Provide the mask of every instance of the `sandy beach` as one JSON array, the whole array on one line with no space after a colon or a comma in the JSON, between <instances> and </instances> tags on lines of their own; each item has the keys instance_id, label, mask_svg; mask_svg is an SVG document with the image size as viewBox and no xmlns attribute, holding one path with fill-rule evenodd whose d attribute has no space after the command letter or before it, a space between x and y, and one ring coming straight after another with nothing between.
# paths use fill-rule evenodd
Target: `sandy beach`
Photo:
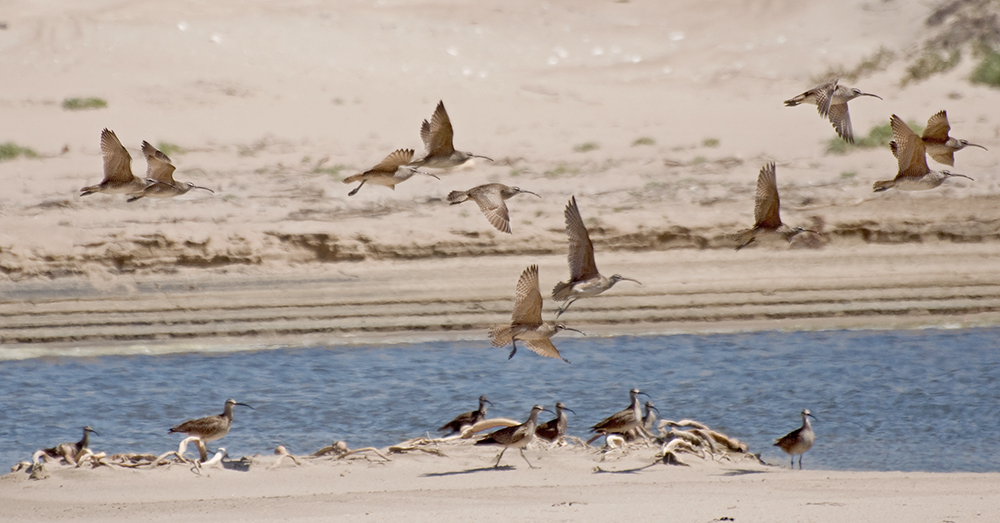
<instances>
[{"instance_id":1,"label":"sandy beach","mask_svg":"<svg viewBox=\"0 0 1000 523\"><path fill-rule=\"evenodd\" d=\"M567 276L563 207L575 195L594 243L601 272L632 277L599 298L580 301L561 319L592 336L784 330L962 328L1000 325L999 90L968 82L977 60L966 45L955 68L903 85L916 59L946 35L966 35L975 6L970 1L936 6L897 1L840 3L724 0L712 2L317 2L249 3L7 2L0 32L0 141L33 151L1 162L0 168L0 359L381 344L462 339L484 344L487 325L508 320L517 276L528 264L539 264L546 319L556 307L546 291ZM419 453L381 459L321 460L272 468L274 456L255 457L249 470L212 468L195 475L186 464L148 470L47 468L50 478L33 482L24 471L0 477L0 520L45 521L70 517L85 520L399 520L507 519L620 520L641 517L693 521L987 521L1000 510L998 474L798 471L750 463L690 461L691 467L650 465L658 448L634 448L626 455L568 448L527 450L536 471L510 450L500 471L491 468L494 451L451 443L441 456ZM781 102L833 76L861 72L845 83L882 96L851 101L851 120L859 138L894 115L921 125L936 111L947 109L954 135L988 148L959 150L953 170L976 180L952 179L933 191L872 193L872 182L894 177L897 163L885 146L828 154L834 131L812 106L785 108ZM419 127L440 100L448 106L457 148L494 158L410 179L393 190L367 185L354 197L342 179L367 169L398 148L420 149ZM101 179L100 130L113 129L132 155L135 174L146 172L139 146L144 139L166 151L177 167L175 178L211 188L164 201L78 193ZM734 233L752 225L756 173L767 162L776 161L783 221L819 231L822 237L787 247L754 246L735 253ZM447 193L493 181L538 192L509 199L512 236L494 230L473 203L448 206ZM68 111L65 99L99 97L107 107ZM999 43L987 23L978 38Z\"/></svg>"}]
</instances>

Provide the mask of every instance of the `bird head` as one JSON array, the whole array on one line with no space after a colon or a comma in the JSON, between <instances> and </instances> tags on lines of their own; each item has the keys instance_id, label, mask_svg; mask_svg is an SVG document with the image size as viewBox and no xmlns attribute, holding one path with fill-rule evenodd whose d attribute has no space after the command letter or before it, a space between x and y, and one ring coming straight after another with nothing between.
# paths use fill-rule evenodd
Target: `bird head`
<instances>
[{"instance_id":1,"label":"bird head","mask_svg":"<svg viewBox=\"0 0 1000 523\"><path fill-rule=\"evenodd\" d=\"M951 172L946 170L942 170L941 173L946 177L961 177L966 178L972 181L974 181L975 180L970 177L962 174L954 173Z\"/></svg>"},{"instance_id":2,"label":"bird head","mask_svg":"<svg viewBox=\"0 0 1000 523\"><path fill-rule=\"evenodd\" d=\"M493 159L485 156L479 155L474 154L470 152L459 152L463 160L468 160L474 158L482 158L488 160L492 162L494 161Z\"/></svg>"},{"instance_id":3,"label":"bird head","mask_svg":"<svg viewBox=\"0 0 1000 523\"><path fill-rule=\"evenodd\" d=\"M479 398L480 403L486 403L492 406L494 405L484 396L486 395L481 395Z\"/></svg>"},{"instance_id":4,"label":"bird head","mask_svg":"<svg viewBox=\"0 0 1000 523\"><path fill-rule=\"evenodd\" d=\"M567 411L572 412L576 414L573 410L565 406L566 405L561 402L557 402L556 407L557 411Z\"/></svg>"},{"instance_id":5,"label":"bird head","mask_svg":"<svg viewBox=\"0 0 1000 523\"><path fill-rule=\"evenodd\" d=\"M801 413L804 419L807 417L811 417L818 420L819 419L812 415L809 409L804 409Z\"/></svg>"},{"instance_id":6,"label":"bird head","mask_svg":"<svg viewBox=\"0 0 1000 523\"><path fill-rule=\"evenodd\" d=\"M577 332L585 336L586 336L586 334L576 329L570 328L564 324L560 323L554 324L554 328L556 332L563 330L568 330L572 331Z\"/></svg>"},{"instance_id":7,"label":"bird head","mask_svg":"<svg viewBox=\"0 0 1000 523\"><path fill-rule=\"evenodd\" d=\"M208 191L214 194L214 191L206 187L198 186L190 182L185 182L184 185L186 188L186 190L196 189L200 189Z\"/></svg>"},{"instance_id":8,"label":"bird head","mask_svg":"<svg viewBox=\"0 0 1000 523\"><path fill-rule=\"evenodd\" d=\"M861 91L861 90L856 88L852 88L851 90L852 96L853 94L852 98L854 98L862 96L870 96L875 97L881 100L883 99L879 96L871 93L866 93Z\"/></svg>"},{"instance_id":9,"label":"bird head","mask_svg":"<svg viewBox=\"0 0 1000 523\"><path fill-rule=\"evenodd\" d=\"M521 189L518 187L514 186L510 188L515 194L524 193L531 194L541 198L541 196L533 192Z\"/></svg>"},{"instance_id":10,"label":"bird head","mask_svg":"<svg viewBox=\"0 0 1000 523\"><path fill-rule=\"evenodd\" d=\"M84 433L92 433L99 436L100 434L89 426L84 426L83 429Z\"/></svg>"},{"instance_id":11,"label":"bird head","mask_svg":"<svg viewBox=\"0 0 1000 523\"><path fill-rule=\"evenodd\" d=\"M957 140L960 144L962 148L969 146L972 146L982 148L985 150L989 150L988 149L981 145L971 143L966 140L962 139Z\"/></svg>"},{"instance_id":12,"label":"bird head","mask_svg":"<svg viewBox=\"0 0 1000 523\"><path fill-rule=\"evenodd\" d=\"M624 280L635 282L641 286L643 284L637 280L630 278L624 277L618 274L613 274L609 279L611 286L618 282Z\"/></svg>"},{"instance_id":13,"label":"bird head","mask_svg":"<svg viewBox=\"0 0 1000 523\"><path fill-rule=\"evenodd\" d=\"M647 410L653 410L659 413L658 409L655 407L651 401L648 401L644 403Z\"/></svg>"},{"instance_id":14,"label":"bird head","mask_svg":"<svg viewBox=\"0 0 1000 523\"><path fill-rule=\"evenodd\" d=\"M247 408L251 408L251 410L255 410L254 408L247 404L238 402L234 399L231 398L226 400L225 404L227 408L231 408L233 406L237 405L247 407Z\"/></svg>"}]
</instances>

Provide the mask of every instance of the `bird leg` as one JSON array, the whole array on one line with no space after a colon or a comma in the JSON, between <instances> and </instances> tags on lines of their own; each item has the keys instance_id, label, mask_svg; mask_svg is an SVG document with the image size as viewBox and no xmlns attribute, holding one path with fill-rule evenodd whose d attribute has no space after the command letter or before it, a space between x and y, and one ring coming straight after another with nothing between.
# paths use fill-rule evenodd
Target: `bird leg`
<instances>
[{"instance_id":1,"label":"bird leg","mask_svg":"<svg viewBox=\"0 0 1000 523\"><path fill-rule=\"evenodd\" d=\"M352 196L356 194L364 184L366 180L364 180L359 184L360 185L348 193L349 196Z\"/></svg>"},{"instance_id":2,"label":"bird leg","mask_svg":"<svg viewBox=\"0 0 1000 523\"><path fill-rule=\"evenodd\" d=\"M580 298L574 298L558 308L556 318L557 318L568 309L570 305L579 299Z\"/></svg>"},{"instance_id":3,"label":"bird leg","mask_svg":"<svg viewBox=\"0 0 1000 523\"><path fill-rule=\"evenodd\" d=\"M522 457L528 464L530 469L531 468L539 468L534 466L533 466L523 452L525 448L521 448L520 451L520 453Z\"/></svg>"},{"instance_id":4,"label":"bird leg","mask_svg":"<svg viewBox=\"0 0 1000 523\"><path fill-rule=\"evenodd\" d=\"M502 456L506 450L506 446L501 452L499 455L497 460L494 466L494 468L498 468L499 466L500 461L502 457Z\"/></svg>"},{"instance_id":5,"label":"bird leg","mask_svg":"<svg viewBox=\"0 0 1000 523\"><path fill-rule=\"evenodd\" d=\"M517 341L512 338L511 343L512 341L512 350L509 355L508 359L511 359L515 354L517 349L516 346L516 342Z\"/></svg>"}]
</instances>

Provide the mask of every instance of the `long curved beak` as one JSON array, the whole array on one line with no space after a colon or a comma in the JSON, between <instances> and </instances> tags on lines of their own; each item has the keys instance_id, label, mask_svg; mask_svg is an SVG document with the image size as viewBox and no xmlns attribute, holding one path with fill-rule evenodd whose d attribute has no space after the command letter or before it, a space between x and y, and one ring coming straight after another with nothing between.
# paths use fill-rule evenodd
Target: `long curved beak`
<instances>
[{"instance_id":1,"label":"long curved beak","mask_svg":"<svg viewBox=\"0 0 1000 523\"><path fill-rule=\"evenodd\" d=\"M484 402L490 405L490 406L494 406L491 401L487 400L489 399L484 399Z\"/></svg>"},{"instance_id":2,"label":"long curved beak","mask_svg":"<svg viewBox=\"0 0 1000 523\"><path fill-rule=\"evenodd\" d=\"M806 415L809 417L813 417L812 418L817 420L818 422L818 418L817 418L813 415L810 413Z\"/></svg>"},{"instance_id":3,"label":"long curved beak","mask_svg":"<svg viewBox=\"0 0 1000 523\"><path fill-rule=\"evenodd\" d=\"M973 146L981 148L988 151L989 150L985 147L981 145L970 143L968 143L967 146Z\"/></svg>"},{"instance_id":4,"label":"long curved beak","mask_svg":"<svg viewBox=\"0 0 1000 523\"><path fill-rule=\"evenodd\" d=\"M650 405L647 407L657 412L657 413L661 412L654 406Z\"/></svg>"},{"instance_id":5,"label":"long curved beak","mask_svg":"<svg viewBox=\"0 0 1000 523\"><path fill-rule=\"evenodd\" d=\"M555 414L554 412L546 408L541 410L544 412L548 412L554 414Z\"/></svg>"},{"instance_id":6,"label":"long curved beak","mask_svg":"<svg viewBox=\"0 0 1000 523\"><path fill-rule=\"evenodd\" d=\"M567 327L565 327L564 330L568 330L572 331L577 332L585 336L586 336L586 334L579 330Z\"/></svg>"},{"instance_id":7,"label":"long curved beak","mask_svg":"<svg viewBox=\"0 0 1000 523\"><path fill-rule=\"evenodd\" d=\"M623 277L620 279L634 282L642 286L642 283L637 280L631 278Z\"/></svg>"},{"instance_id":8,"label":"long curved beak","mask_svg":"<svg viewBox=\"0 0 1000 523\"><path fill-rule=\"evenodd\" d=\"M494 161L492 158L480 155L471 155L471 157L476 158L481 158L486 159L492 162Z\"/></svg>"},{"instance_id":9,"label":"long curved beak","mask_svg":"<svg viewBox=\"0 0 1000 523\"><path fill-rule=\"evenodd\" d=\"M575 414L577 414L573 410L567 407L563 407L563 410L571 412Z\"/></svg>"},{"instance_id":10,"label":"long curved beak","mask_svg":"<svg viewBox=\"0 0 1000 523\"><path fill-rule=\"evenodd\" d=\"M881 100L883 100L882 97L879 96L871 93L861 93L861 95L866 96L870 96L875 97Z\"/></svg>"},{"instance_id":11,"label":"long curved beak","mask_svg":"<svg viewBox=\"0 0 1000 523\"><path fill-rule=\"evenodd\" d=\"M415 173L423 174L429 176L439 180L441 179L436 175L413 168L409 168Z\"/></svg>"},{"instance_id":12,"label":"long curved beak","mask_svg":"<svg viewBox=\"0 0 1000 523\"><path fill-rule=\"evenodd\" d=\"M210 192L214 194L214 191L206 187L198 186L193 186L192 188L205 190Z\"/></svg>"},{"instance_id":13,"label":"long curved beak","mask_svg":"<svg viewBox=\"0 0 1000 523\"><path fill-rule=\"evenodd\" d=\"M87 431L88 432L92 433L99 436L101 435L96 431L90 428L88 428Z\"/></svg>"},{"instance_id":14,"label":"long curved beak","mask_svg":"<svg viewBox=\"0 0 1000 523\"><path fill-rule=\"evenodd\" d=\"M966 178L972 181L974 181L974 179L968 176L962 174L954 173L948 173L947 176L953 176Z\"/></svg>"},{"instance_id":15,"label":"long curved beak","mask_svg":"<svg viewBox=\"0 0 1000 523\"><path fill-rule=\"evenodd\" d=\"M534 195L540 198L542 198L541 196L533 192L524 190L519 191L522 193L526 193Z\"/></svg>"},{"instance_id":16,"label":"long curved beak","mask_svg":"<svg viewBox=\"0 0 1000 523\"><path fill-rule=\"evenodd\" d=\"M255 410L254 408L247 404L243 403L235 403L235 405L236 405L247 407L252 409L250 410Z\"/></svg>"},{"instance_id":17,"label":"long curved beak","mask_svg":"<svg viewBox=\"0 0 1000 523\"><path fill-rule=\"evenodd\" d=\"M644 395L642 396L650 397L649 394L640 391L637 395Z\"/></svg>"}]
</instances>

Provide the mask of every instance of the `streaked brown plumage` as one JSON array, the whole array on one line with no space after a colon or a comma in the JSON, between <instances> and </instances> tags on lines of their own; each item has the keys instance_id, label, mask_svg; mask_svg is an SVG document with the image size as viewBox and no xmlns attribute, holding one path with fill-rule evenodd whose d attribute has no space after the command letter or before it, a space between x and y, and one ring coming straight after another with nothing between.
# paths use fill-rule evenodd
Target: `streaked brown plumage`
<instances>
[{"instance_id":1,"label":"streaked brown plumage","mask_svg":"<svg viewBox=\"0 0 1000 523\"><path fill-rule=\"evenodd\" d=\"M954 152L963 149L968 146L978 147L987 150L984 146L971 143L966 140L949 137L950 127L946 112L942 110L930 117L920 139L925 146L926 154L937 162L951 166L954 166ZM890 144L893 155L898 157L897 152L898 146L894 139Z\"/></svg>"},{"instance_id":2,"label":"streaked brown plumage","mask_svg":"<svg viewBox=\"0 0 1000 523\"><path fill-rule=\"evenodd\" d=\"M173 175L175 168L168 156L144 140L141 147L147 162L146 180L149 184L142 192L131 196L127 201L132 202L144 197L163 198L169 198L185 194L192 189L202 189L214 193L214 191L206 187L198 186L190 182L178 182L174 180Z\"/></svg>"},{"instance_id":3,"label":"streaked brown plumage","mask_svg":"<svg viewBox=\"0 0 1000 523\"><path fill-rule=\"evenodd\" d=\"M80 197L99 192L114 194L134 194L141 193L151 183L133 174L131 168L131 156L112 130L104 128L101 135L101 145L104 167L104 178L99 184L81 188Z\"/></svg>"},{"instance_id":4,"label":"streaked brown plumage","mask_svg":"<svg viewBox=\"0 0 1000 523\"><path fill-rule=\"evenodd\" d=\"M426 119L422 123L420 133L425 149L422 155L411 163L410 167L424 167L445 169L458 166L473 158L483 158L492 161L492 159L485 156L476 155L470 152L456 151L453 145L453 128L442 101L439 102L429 123Z\"/></svg>"},{"instance_id":5,"label":"streaked brown plumage","mask_svg":"<svg viewBox=\"0 0 1000 523\"><path fill-rule=\"evenodd\" d=\"M630 406L608 417L591 427L591 432L595 432L599 435L616 434L622 434L632 429L641 427L643 422L641 408L638 395L648 395L638 389L632 389L630 392Z\"/></svg>"},{"instance_id":6,"label":"streaked brown plumage","mask_svg":"<svg viewBox=\"0 0 1000 523\"><path fill-rule=\"evenodd\" d=\"M552 412L539 405L534 405L526 422L522 424L504 428L496 431L490 434L486 437L476 442L475 445L500 445L504 447L497 459L494 468L498 467L503 454L510 447L519 448L522 456L529 465L530 468L535 468L526 457L523 453L524 448L534 440L538 414L543 411Z\"/></svg>"},{"instance_id":7,"label":"streaked brown plumage","mask_svg":"<svg viewBox=\"0 0 1000 523\"><path fill-rule=\"evenodd\" d=\"M520 193L527 193L540 197L538 194L512 186L496 183L491 183L478 186L466 191L453 191L448 194L447 199L451 205L456 205L471 199L477 203L481 211L495 228L501 232L511 234L509 211L504 201Z\"/></svg>"},{"instance_id":8,"label":"streaked brown plumage","mask_svg":"<svg viewBox=\"0 0 1000 523\"><path fill-rule=\"evenodd\" d=\"M775 441L774 446L777 446L787 453L791 455L791 465L794 469L795 455L799 455L799 463L800 471L802 468L802 455L812 447L815 441L815 435L808 418L811 417L815 418L808 409L804 409L801 413L802 421L802 426L780 438Z\"/></svg>"},{"instance_id":9,"label":"streaked brown plumage","mask_svg":"<svg viewBox=\"0 0 1000 523\"><path fill-rule=\"evenodd\" d=\"M753 227L739 232L737 251L760 239L772 239L779 238L787 242L791 241L793 237L802 232L815 232L799 227L792 228L782 223L780 216L780 203L776 181L776 164L772 162L763 166L759 173L755 196L755 223Z\"/></svg>"},{"instance_id":10,"label":"streaked brown plumage","mask_svg":"<svg viewBox=\"0 0 1000 523\"><path fill-rule=\"evenodd\" d=\"M75 443L62 443L53 447L42 450L48 456L56 459L60 458L64 459L71 464L76 464L84 450L89 447L89 437L91 433L99 436L100 435L89 426L84 426L82 439Z\"/></svg>"},{"instance_id":11,"label":"streaked brown plumage","mask_svg":"<svg viewBox=\"0 0 1000 523\"><path fill-rule=\"evenodd\" d=\"M949 177L957 176L972 180L972 178L964 175L950 172L946 170L934 171L929 168L926 159L926 147L924 141L900 118L894 114L889 118L893 134L893 139L890 145L891 150L897 161L898 171L893 180L876 181L873 185L873 192L879 192L894 188L898 190L912 191L933 189L939 186Z\"/></svg>"},{"instance_id":12,"label":"streaked brown plumage","mask_svg":"<svg viewBox=\"0 0 1000 523\"><path fill-rule=\"evenodd\" d=\"M570 280L566 282L560 282L553 288L552 297L557 300L565 303L557 309L557 318L569 308L577 299L599 295L609 289L619 281L626 280L641 284L636 280L615 274L608 278L600 274L596 266L594 255L594 248L580 213L574 195L568 203L564 212L566 227L566 231L569 241L568 261L570 272Z\"/></svg>"},{"instance_id":13,"label":"streaked brown plumage","mask_svg":"<svg viewBox=\"0 0 1000 523\"><path fill-rule=\"evenodd\" d=\"M509 358L513 357L517 350L516 341L524 341L528 348L542 356L552 358L559 358L569 363L559 352L549 339L562 330L580 331L569 328L561 323L551 323L543 322L541 317L542 307L542 298L539 290L538 265L532 265L524 270L518 281L512 320L510 324L497 324L490 328L489 335L494 347L502 347L509 343L513 345Z\"/></svg>"},{"instance_id":14,"label":"streaked brown plumage","mask_svg":"<svg viewBox=\"0 0 1000 523\"><path fill-rule=\"evenodd\" d=\"M406 165L411 161L414 153L413 149L398 149L390 154L378 164L365 172L344 178L343 183L348 184L358 181L362 182L356 188L349 192L349 196L356 194L365 183L389 187L394 190L395 185L407 180L415 174L423 174L439 179L436 175L417 170L415 167Z\"/></svg>"},{"instance_id":15,"label":"streaked brown plumage","mask_svg":"<svg viewBox=\"0 0 1000 523\"><path fill-rule=\"evenodd\" d=\"M479 398L479 406L477 410L463 413L455 417L455 418L438 429L438 431L461 432L463 427L471 426L485 419L487 409L486 404L493 405L483 394Z\"/></svg>"},{"instance_id":16,"label":"streaked brown plumage","mask_svg":"<svg viewBox=\"0 0 1000 523\"><path fill-rule=\"evenodd\" d=\"M535 432L537 437L552 442L556 442L565 435L568 424L568 418L564 412L567 411L575 413L576 412L566 406L561 402L556 403L556 418L555 418L537 426Z\"/></svg>"},{"instance_id":17,"label":"streaked brown plumage","mask_svg":"<svg viewBox=\"0 0 1000 523\"><path fill-rule=\"evenodd\" d=\"M231 398L226 400L223 413L206 417L189 420L169 429L167 433L182 433L199 438L202 442L199 446L202 462L207 459L206 451L204 444L222 438L229 432L233 419L233 407L237 405L244 406L253 409L253 407L243 403L239 403Z\"/></svg>"},{"instance_id":18,"label":"streaked brown plumage","mask_svg":"<svg viewBox=\"0 0 1000 523\"><path fill-rule=\"evenodd\" d=\"M828 118L839 136L849 143L854 143L853 132L847 102L861 96L870 96L882 99L877 95L863 92L855 88L838 85L839 80L835 79L811 89L784 102L785 105L790 107L805 103L817 105L818 112L823 117Z\"/></svg>"}]
</instances>

